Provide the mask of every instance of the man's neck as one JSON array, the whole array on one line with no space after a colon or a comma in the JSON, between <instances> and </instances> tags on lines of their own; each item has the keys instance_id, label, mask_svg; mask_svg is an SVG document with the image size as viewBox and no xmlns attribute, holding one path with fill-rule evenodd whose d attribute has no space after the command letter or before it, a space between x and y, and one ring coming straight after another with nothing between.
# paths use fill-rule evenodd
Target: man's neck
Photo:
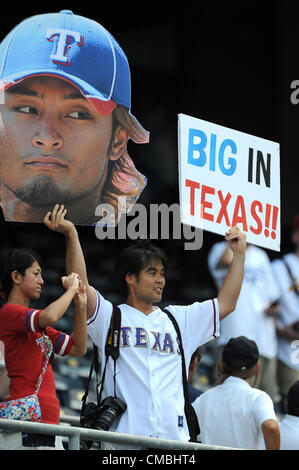
<instances>
[{"instance_id":1,"label":"man's neck","mask_svg":"<svg viewBox=\"0 0 299 470\"><path fill-rule=\"evenodd\" d=\"M153 304L142 299L142 300L134 298L131 298L133 297L129 295L126 302L127 304L128 305L145 314L145 315L149 315L153 310L154 309Z\"/></svg>"}]
</instances>

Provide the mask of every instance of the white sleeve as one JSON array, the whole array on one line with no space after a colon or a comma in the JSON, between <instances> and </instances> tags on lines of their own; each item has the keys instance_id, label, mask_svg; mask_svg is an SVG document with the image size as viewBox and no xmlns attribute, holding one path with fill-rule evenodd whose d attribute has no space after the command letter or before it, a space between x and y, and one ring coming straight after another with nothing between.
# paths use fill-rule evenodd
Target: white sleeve
<instances>
[{"instance_id":1,"label":"white sleeve","mask_svg":"<svg viewBox=\"0 0 299 470\"><path fill-rule=\"evenodd\" d=\"M271 263L275 279L279 290L280 296L282 296L289 286L288 279L288 275L287 270L282 260L280 259L276 259Z\"/></svg>"},{"instance_id":2,"label":"white sleeve","mask_svg":"<svg viewBox=\"0 0 299 470\"><path fill-rule=\"evenodd\" d=\"M277 418L274 409L273 402L269 395L264 392L261 392L257 397L254 402L253 406L253 410L252 410L255 421L257 427L260 428L265 421L270 419L277 420Z\"/></svg>"},{"instance_id":3,"label":"white sleeve","mask_svg":"<svg viewBox=\"0 0 299 470\"><path fill-rule=\"evenodd\" d=\"M192 355L196 348L214 339L220 335L220 326L218 300L216 298L202 302L196 302L188 306L171 306L167 307L177 320L181 332L184 349Z\"/></svg>"},{"instance_id":4,"label":"white sleeve","mask_svg":"<svg viewBox=\"0 0 299 470\"><path fill-rule=\"evenodd\" d=\"M275 278L273 267L269 259L267 254L263 251L263 256L264 260L263 263L264 273L263 278L263 282L265 286L265 290L267 293L269 299L273 302L278 300L280 296L280 290Z\"/></svg>"},{"instance_id":5,"label":"white sleeve","mask_svg":"<svg viewBox=\"0 0 299 470\"><path fill-rule=\"evenodd\" d=\"M95 310L93 315L87 320L87 324L88 334L95 345L99 347L100 349L104 347L106 340L107 333L110 323L111 316L113 307L111 302L107 300L95 289L97 297L97 302Z\"/></svg>"}]
</instances>

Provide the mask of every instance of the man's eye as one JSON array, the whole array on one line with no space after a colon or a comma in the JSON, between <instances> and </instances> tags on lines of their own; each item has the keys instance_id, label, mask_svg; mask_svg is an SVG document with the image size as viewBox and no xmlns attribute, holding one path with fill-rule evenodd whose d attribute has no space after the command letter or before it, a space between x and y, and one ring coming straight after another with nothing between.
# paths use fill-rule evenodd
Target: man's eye
<instances>
[{"instance_id":1,"label":"man's eye","mask_svg":"<svg viewBox=\"0 0 299 470\"><path fill-rule=\"evenodd\" d=\"M37 109L31 106L19 106L15 108L16 111L21 113L28 114L37 114Z\"/></svg>"},{"instance_id":2,"label":"man's eye","mask_svg":"<svg viewBox=\"0 0 299 470\"><path fill-rule=\"evenodd\" d=\"M91 116L89 112L85 111L75 111L73 112L68 114L68 117L75 119L82 120L91 119Z\"/></svg>"}]
</instances>

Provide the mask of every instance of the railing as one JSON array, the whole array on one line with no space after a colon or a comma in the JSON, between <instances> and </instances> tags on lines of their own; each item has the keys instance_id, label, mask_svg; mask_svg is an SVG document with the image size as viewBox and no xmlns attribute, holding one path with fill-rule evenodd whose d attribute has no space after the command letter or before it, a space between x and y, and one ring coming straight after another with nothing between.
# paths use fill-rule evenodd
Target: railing
<instances>
[{"instance_id":1,"label":"railing","mask_svg":"<svg viewBox=\"0 0 299 470\"><path fill-rule=\"evenodd\" d=\"M68 416L61 416L61 423L68 423L68 425L64 424L56 425L23 421L0 419L0 430L52 435L65 436L69 437L68 450L80 450L80 439L88 441L114 442L127 445L139 447L146 449L189 450L237 450L229 447L226 447L179 441L142 436L117 433L113 432L96 430L79 427L79 418Z\"/></svg>"}]
</instances>

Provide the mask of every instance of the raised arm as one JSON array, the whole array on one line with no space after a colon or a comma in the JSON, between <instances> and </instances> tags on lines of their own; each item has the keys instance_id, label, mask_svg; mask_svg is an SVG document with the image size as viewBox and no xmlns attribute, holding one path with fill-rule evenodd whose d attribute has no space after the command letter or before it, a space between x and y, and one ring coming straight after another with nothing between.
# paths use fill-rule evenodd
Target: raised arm
<instances>
[{"instance_id":1,"label":"raised arm","mask_svg":"<svg viewBox=\"0 0 299 470\"><path fill-rule=\"evenodd\" d=\"M84 256L79 239L78 233L74 224L71 221L64 219L67 212L64 206L55 205L52 211L47 213L44 218L45 225L50 229L64 234L66 242L66 269L67 273L74 272L78 273L79 277L86 288L87 300L87 306L86 310L87 318L91 317L95 310L97 300L94 288L89 285Z\"/></svg>"},{"instance_id":2,"label":"raised arm","mask_svg":"<svg viewBox=\"0 0 299 470\"><path fill-rule=\"evenodd\" d=\"M246 235L240 231L238 227L232 227L226 234L225 240L226 239L233 254L232 261L230 265L229 271L218 294L218 302L219 306L220 320L224 318L236 308L236 304L238 299L242 284L244 271L244 266L246 247Z\"/></svg>"},{"instance_id":3,"label":"raised arm","mask_svg":"<svg viewBox=\"0 0 299 470\"><path fill-rule=\"evenodd\" d=\"M72 343L72 347L68 355L75 356L82 356L86 354L87 340L87 333L86 312L87 298L85 285L80 281L79 284L79 288L74 298L75 312L75 322L72 334L71 333Z\"/></svg>"},{"instance_id":4,"label":"raised arm","mask_svg":"<svg viewBox=\"0 0 299 470\"><path fill-rule=\"evenodd\" d=\"M79 281L77 273L72 273L68 276L62 278L62 282L66 290L58 299L51 303L44 309L41 312L38 320L39 328L42 329L52 325L60 319L66 311L70 305L72 301L78 290L79 285Z\"/></svg>"}]
</instances>

